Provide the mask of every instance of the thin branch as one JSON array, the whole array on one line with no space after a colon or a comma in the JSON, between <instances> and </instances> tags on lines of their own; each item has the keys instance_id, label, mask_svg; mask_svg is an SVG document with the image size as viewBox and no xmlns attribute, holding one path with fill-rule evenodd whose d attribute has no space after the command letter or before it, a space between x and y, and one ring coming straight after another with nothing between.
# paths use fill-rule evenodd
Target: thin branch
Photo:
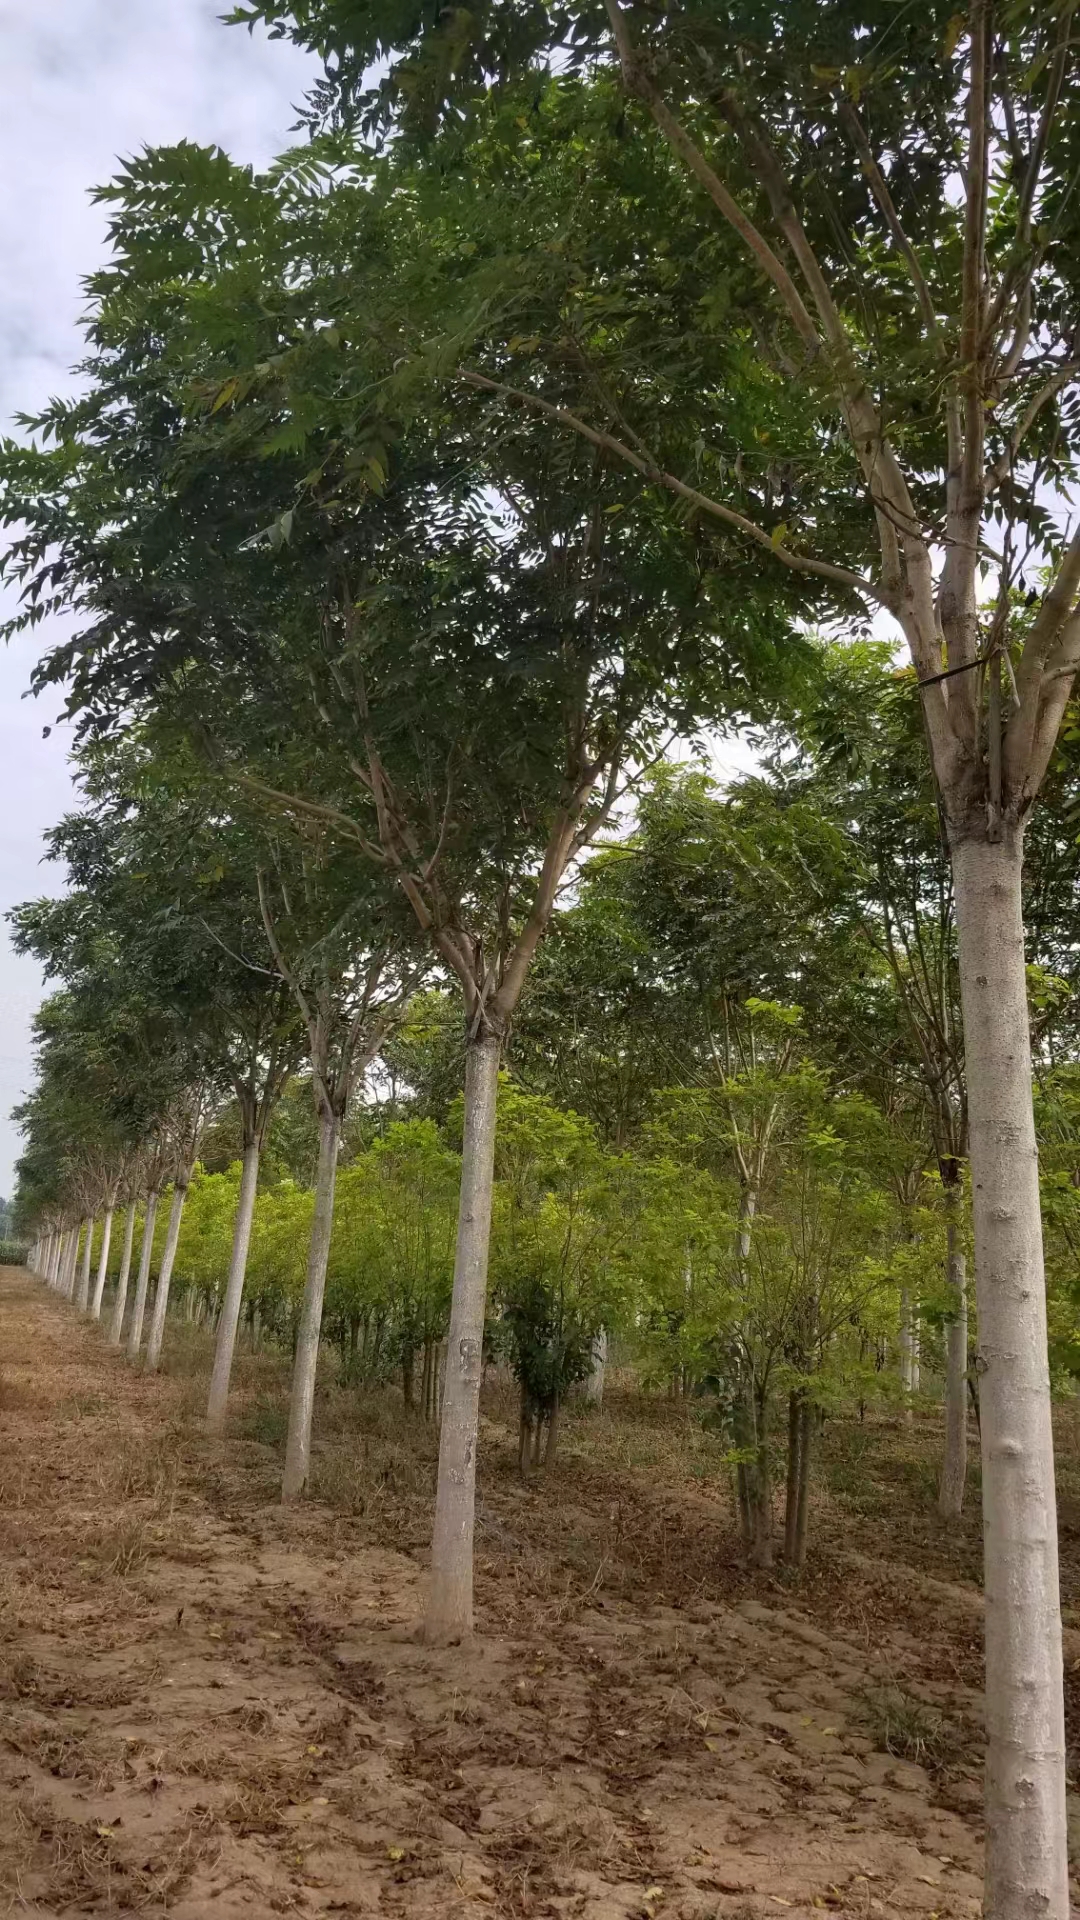
<instances>
[{"instance_id":1,"label":"thin branch","mask_svg":"<svg viewBox=\"0 0 1080 1920\"><path fill-rule=\"evenodd\" d=\"M1052 377L1033 395L1011 435L1004 451L987 471L987 494L991 493L1011 474L1022 445L1039 414L1069 380L1080 371L1080 361L1073 360L1065 363L1057 369Z\"/></svg>"},{"instance_id":2,"label":"thin branch","mask_svg":"<svg viewBox=\"0 0 1080 1920\"><path fill-rule=\"evenodd\" d=\"M751 221L656 90L632 44L620 0L605 0L627 92L646 104L661 132L703 187L726 220L734 227L780 294L796 328L805 342L817 352L821 343L813 321L787 269L755 225Z\"/></svg>"}]
</instances>

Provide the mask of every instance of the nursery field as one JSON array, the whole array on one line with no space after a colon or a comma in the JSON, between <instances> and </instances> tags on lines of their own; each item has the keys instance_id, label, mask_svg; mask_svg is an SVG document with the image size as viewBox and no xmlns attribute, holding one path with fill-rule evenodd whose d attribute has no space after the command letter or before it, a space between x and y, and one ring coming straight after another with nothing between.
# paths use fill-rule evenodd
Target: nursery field
<instances>
[{"instance_id":1,"label":"nursery field","mask_svg":"<svg viewBox=\"0 0 1080 1920\"><path fill-rule=\"evenodd\" d=\"M272 1913L699 1920L716 1915L975 1915L982 1894L978 1464L964 1522L945 1530L933 1510L934 1420L827 1423L819 1460L814 1541L802 1580L746 1570L718 1441L678 1402L614 1390L601 1411L568 1410L557 1464L526 1486L516 1470L516 1402L508 1388L486 1388L481 1425L476 1642L438 1651L416 1641L434 1492L436 1438L390 1389L371 1397L325 1385L316 1409L313 1495L297 1508L278 1504L289 1370L282 1354L240 1353L232 1432L218 1440L201 1431L213 1343L197 1328L178 1325L161 1374L136 1373L25 1272L0 1274L0 1912L54 1916L135 1912L184 1920ZM1074 1414L1061 1414L1063 1600L1075 1598L1080 1544ZM1080 1665L1080 1635L1066 1627L1066 1671Z\"/></svg>"}]
</instances>

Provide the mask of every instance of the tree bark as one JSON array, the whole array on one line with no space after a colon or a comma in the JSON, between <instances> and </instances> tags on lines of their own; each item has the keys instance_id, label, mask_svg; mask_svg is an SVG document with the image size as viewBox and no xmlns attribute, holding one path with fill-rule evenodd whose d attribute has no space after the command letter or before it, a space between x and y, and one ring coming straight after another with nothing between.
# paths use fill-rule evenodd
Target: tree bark
<instances>
[{"instance_id":1,"label":"tree bark","mask_svg":"<svg viewBox=\"0 0 1080 1920\"><path fill-rule=\"evenodd\" d=\"M159 1273L145 1360L146 1369L154 1371L159 1364L163 1341L171 1280L189 1182L187 1177L180 1177L174 1184L166 1236Z\"/></svg>"},{"instance_id":2,"label":"tree bark","mask_svg":"<svg viewBox=\"0 0 1080 1920\"><path fill-rule=\"evenodd\" d=\"M110 1204L106 1209L103 1222L103 1233L97 1274L91 1307L92 1317L96 1320L100 1319L110 1249L113 1220L113 1208Z\"/></svg>"},{"instance_id":3,"label":"tree bark","mask_svg":"<svg viewBox=\"0 0 1080 1920\"><path fill-rule=\"evenodd\" d=\"M73 1231L65 1283L63 1291L66 1298L73 1301L76 1293L79 1268L81 1263L81 1251L82 1238L85 1228L85 1222L79 1222Z\"/></svg>"},{"instance_id":4,"label":"tree bark","mask_svg":"<svg viewBox=\"0 0 1080 1920\"><path fill-rule=\"evenodd\" d=\"M593 1342L593 1366L583 1385L583 1397L588 1404L598 1408L602 1407L608 1348L608 1338L606 1330L602 1328Z\"/></svg>"},{"instance_id":5,"label":"tree bark","mask_svg":"<svg viewBox=\"0 0 1080 1920\"><path fill-rule=\"evenodd\" d=\"M560 1397L556 1392L552 1398L547 1417L547 1430L544 1455L544 1465L546 1470L554 1464L557 1454L560 1408Z\"/></svg>"},{"instance_id":6,"label":"tree bark","mask_svg":"<svg viewBox=\"0 0 1080 1920\"><path fill-rule=\"evenodd\" d=\"M241 1183L235 1220L229 1272L218 1328L213 1369L209 1391L206 1416L207 1428L217 1434L224 1426L237 1332L241 1310L257 1189L261 1147L256 1140L244 1148Z\"/></svg>"},{"instance_id":7,"label":"tree bark","mask_svg":"<svg viewBox=\"0 0 1080 1920\"><path fill-rule=\"evenodd\" d=\"M756 1453L753 1470L753 1536L752 1555L753 1563L760 1568L769 1569L773 1566L774 1548L770 1451L769 1406L767 1393L763 1391L755 1395L756 1433Z\"/></svg>"},{"instance_id":8,"label":"tree bark","mask_svg":"<svg viewBox=\"0 0 1080 1920\"><path fill-rule=\"evenodd\" d=\"M784 1559L790 1564L795 1564L797 1545L797 1533L802 1433L802 1396L797 1388L789 1391L788 1408L788 1427L785 1507Z\"/></svg>"},{"instance_id":9,"label":"tree bark","mask_svg":"<svg viewBox=\"0 0 1080 1920\"><path fill-rule=\"evenodd\" d=\"M812 1443L814 1426L814 1409L808 1397L804 1396L800 1409L798 1485L794 1540L791 1564L800 1571L805 1565L807 1547L811 1478Z\"/></svg>"},{"instance_id":10,"label":"tree bark","mask_svg":"<svg viewBox=\"0 0 1080 1920\"><path fill-rule=\"evenodd\" d=\"M314 1207L302 1310L296 1344L290 1400L289 1423L282 1486L282 1500L287 1502L300 1498L309 1477L311 1434L325 1286L332 1234L340 1122L336 1114L325 1110L320 1116L319 1152Z\"/></svg>"},{"instance_id":11,"label":"tree bark","mask_svg":"<svg viewBox=\"0 0 1080 1920\"><path fill-rule=\"evenodd\" d=\"M80 1246L85 1223L81 1223L74 1228L69 1255L69 1261L66 1282L64 1290L66 1298L73 1300L75 1296L80 1258Z\"/></svg>"},{"instance_id":12,"label":"tree bark","mask_svg":"<svg viewBox=\"0 0 1080 1920\"><path fill-rule=\"evenodd\" d=\"M946 1188L947 1224L947 1281L953 1304L947 1328L947 1353L944 1450L939 1491L939 1510L944 1518L957 1519L962 1514L967 1468L967 1336L966 1262L959 1216L961 1189L956 1185Z\"/></svg>"},{"instance_id":13,"label":"tree bark","mask_svg":"<svg viewBox=\"0 0 1080 1920\"><path fill-rule=\"evenodd\" d=\"M108 1337L108 1345L116 1347L120 1346L128 1289L137 1209L133 1196L127 1209L121 1262L113 1311Z\"/></svg>"},{"instance_id":14,"label":"tree bark","mask_svg":"<svg viewBox=\"0 0 1080 1920\"><path fill-rule=\"evenodd\" d=\"M89 1305L93 1230L94 1222L92 1217L88 1217L84 1224L85 1238L79 1269L78 1283L75 1294L75 1305L80 1312L87 1312Z\"/></svg>"},{"instance_id":15,"label":"tree bark","mask_svg":"<svg viewBox=\"0 0 1080 1920\"><path fill-rule=\"evenodd\" d=\"M502 1041L487 1032L470 1044L466 1064L464 1136L455 1270L443 1392L438 1479L430 1587L424 1629L428 1642L446 1644L471 1636L473 1622L473 1552L476 1450L491 1219L497 1092Z\"/></svg>"},{"instance_id":16,"label":"tree bark","mask_svg":"<svg viewBox=\"0 0 1080 1920\"><path fill-rule=\"evenodd\" d=\"M1039 1185L1033 1109L1021 894L1022 837L1007 827L998 843L959 838L952 848L967 1074L978 1318L985 1573L986 1706L986 1912L991 1920L1017 1920L1037 1913L1046 1920L1066 1920L1069 1913L1062 1660L1056 1510Z\"/></svg>"},{"instance_id":17,"label":"tree bark","mask_svg":"<svg viewBox=\"0 0 1080 1920\"><path fill-rule=\"evenodd\" d=\"M140 1349L153 1246L154 1225L159 1196L157 1190L147 1194L135 1298L127 1345L127 1356L133 1363L138 1357Z\"/></svg>"}]
</instances>

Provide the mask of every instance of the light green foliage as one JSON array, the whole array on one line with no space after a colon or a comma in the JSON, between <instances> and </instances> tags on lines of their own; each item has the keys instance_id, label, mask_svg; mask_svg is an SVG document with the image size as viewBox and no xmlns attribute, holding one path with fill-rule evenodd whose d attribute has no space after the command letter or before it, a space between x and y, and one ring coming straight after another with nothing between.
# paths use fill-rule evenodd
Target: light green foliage
<instances>
[{"instance_id":1,"label":"light green foliage","mask_svg":"<svg viewBox=\"0 0 1080 1920\"><path fill-rule=\"evenodd\" d=\"M498 1183L493 1225L492 1260L493 1294L501 1315L499 1337L522 1388L523 1402L546 1419L570 1387L590 1372L599 1332L626 1324L636 1284L629 1252L641 1203L630 1159L605 1154L589 1121L518 1089L505 1077L500 1085L496 1163Z\"/></svg>"},{"instance_id":2,"label":"light green foliage","mask_svg":"<svg viewBox=\"0 0 1080 1920\"><path fill-rule=\"evenodd\" d=\"M339 1176L324 1326L341 1345L346 1375L373 1374L395 1363L402 1367L406 1396L411 1399L415 1355L442 1337L448 1319L453 1268L460 1158L445 1146L435 1124L427 1119L391 1123L383 1134Z\"/></svg>"}]
</instances>

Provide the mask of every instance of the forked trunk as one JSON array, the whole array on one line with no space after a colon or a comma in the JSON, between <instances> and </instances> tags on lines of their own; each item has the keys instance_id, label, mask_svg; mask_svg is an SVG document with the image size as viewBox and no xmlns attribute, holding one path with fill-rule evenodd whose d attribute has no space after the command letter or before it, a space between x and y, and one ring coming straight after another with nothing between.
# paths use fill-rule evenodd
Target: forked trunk
<instances>
[{"instance_id":1,"label":"forked trunk","mask_svg":"<svg viewBox=\"0 0 1080 1920\"><path fill-rule=\"evenodd\" d=\"M959 1213L962 1190L955 1183L946 1187L947 1225L947 1280L952 1311L946 1329L947 1351L944 1452L939 1493L939 1510L944 1518L958 1518L962 1513L967 1467L967 1319L966 1264Z\"/></svg>"},{"instance_id":2,"label":"forked trunk","mask_svg":"<svg viewBox=\"0 0 1080 1920\"><path fill-rule=\"evenodd\" d=\"M237 1332L241 1310L259 1173L260 1147L258 1141L247 1144L244 1151L241 1182L235 1220L229 1273L218 1327L214 1363L208 1398L206 1421L210 1432L220 1432L224 1425Z\"/></svg>"},{"instance_id":3,"label":"forked trunk","mask_svg":"<svg viewBox=\"0 0 1080 1920\"><path fill-rule=\"evenodd\" d=\"M111 1241L113 1218L113 1207L108 1206L104 1215L102 1240L98 1268L91 1307L92 1317L96 1320L100 1319Z\"/></svg>"},{"instance_id":4,"label":"forked trunk","mask_svg":"<svg viewBox=\"0 0 1080 1920\"><path fill-rule=\"evenodd\" d=\"M282 1486L282 1501L299 1499L307 1483L310 1467L311 1434L325 1286L332 1234L339 1131L338 1116L325 1111L320 1117L319 1152L313 1216L301 1317L296 1342L290 1401L288 1432Z\"/></svg>"},{"instance_id":5,"label":"forked trunk","mask_svg":"<svg viewBox=\"0 0 1080 1920\"><path fill-rule=\"evenodd\" d=\"M156 1292L145 1361L148 1370L155 1370L159 1364L163 1341L171 1280L189 1182L186 1177L177 1179L174 1185L169 1218Z\"/></svg>"},{"instance_id":6,"label":"forked trunk","mask_svg":"<svg viewBox=\"0 0 1080 1920\"><path fill-rule=\"evenodd\" d=\"M127 1344L127 1357L133 1362L137 1359L140 1351L153 1245L154 1227L159 1194L155 1190L147 1196L135 1297Z\"/></svg>"},{"instance_id":7,"label":"forked trunk","mask_svg":"<svg viewBox=\"0 0 1080 1920\"><path fill-rule=\"evenodd\" d=\"M121 1262L107 1344L116 1347L120 1346L128 1291L136 1216L136 1204L133 1197L127 1208Z\"/></svg>"},{"instance_id":8,"label":"forked trunk","mask_svg":"<svg viewBox=\"0 0 1080 1920\"><path fill-rule=\"evenodd\" d=\"M1069 1910L1062 1663L1056 1511L1043 1256L1021 901L1022 839L1009 830L998 844L962 839L952 850L967 1073L978 1317L985 1572L986 1703L986 1800L985 1911L990 1920L1067 1919Z\"/></svg>"},{"instance_id":9,"label":"forked trunk","mask_svg":"<svg viewBox=\"0 0 1080 1920\"><path fill-rule=\"evenodd\" d=\"M432 1547L431 1579L424 1635L430 1642L446 1644L470 1636L473 1623L473 1549L476 1451L491 1218L497 1094L501 1044L496 1036L487 1033L469 1046L466 1065L464 1135L455 1270L443 1392L437 1498Z\"/></svg>"}]
</instances>

